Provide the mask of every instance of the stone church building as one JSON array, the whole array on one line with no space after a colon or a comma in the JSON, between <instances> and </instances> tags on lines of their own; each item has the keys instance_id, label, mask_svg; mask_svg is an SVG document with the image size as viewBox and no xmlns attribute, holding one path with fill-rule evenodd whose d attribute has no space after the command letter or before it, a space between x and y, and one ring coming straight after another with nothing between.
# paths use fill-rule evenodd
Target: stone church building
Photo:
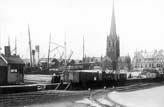
<instances>
[{"instance_id":1,"label":"stone church building","mask_svg":"<svg viewBox=\"0 0 164 107\"><path fill-rule=\"evenodd\" d=\"M114 9L114 5L113 3L113 8L112 12L111 23L110 34L108 35L107 36L106 54L106 57L105 57L108 67L106 68L113 70L120 70L125 69L129 71L131 67L130 68L131 64L131 60L129 56L124 56L120 57L120 42L118 34L117 36L116 28L115 13Z\"/></svg>"},{"instance_id":2,"label":"stone church building","mask_svg":"<svg viewBox=\"0 0 164 107\"><path fill-rule=\"evenodd\" d=\"M113 4L113 9L112 13L111 24L110 33L107 37L107 42L106 53L106 57L111 60L112 70L116 70L117 68L118 59L120 56L120 45L119 47L120 43L119 38L116 32L116 24L115 17L114 6Z\"/></svg>"}]
</instances>

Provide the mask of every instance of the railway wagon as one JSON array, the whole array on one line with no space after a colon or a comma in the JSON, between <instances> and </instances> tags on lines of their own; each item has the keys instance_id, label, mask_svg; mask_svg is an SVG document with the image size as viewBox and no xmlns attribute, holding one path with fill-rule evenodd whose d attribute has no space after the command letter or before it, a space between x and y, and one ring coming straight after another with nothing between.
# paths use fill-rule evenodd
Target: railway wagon
<instances>
[{"instance_id":1,"label":"railway wagon","mask_svg":"<svg viewBox=\"0 0 164 107\"><path fill-rule=\"evenodd\" d=\"M120 85L124 85L124 84L127 79L126 77L127 77L125 73L106 73L105 71L99 70L70 70L65 72L61 75L60 80L62 82L72 83L71 84L71 86L74 87L81 87L82 89L93 88L101 88L105 86L107 87ZM54 77L53 83L59 82L59 78L57 79L54 78L58 78L56 77L58 76Z\"/></svg>"},{"instance_id":2,"label":"railway wagon","mask_svg":"<svg viewBox=\"0 0 164 107\"><path fill-rule=\"evenodd\" d=\"M124 85L125 81L126 83L127 77L126 79L127 75L124 73L118 73L120 74L114 73L109 73L103 72L100 70L72 70L74 71L65 72L63 77L63 81L66 82L71 82L73 86L74 85L76 86L80 85L80 87L87 88L92 88L90 87L94 88L108 86L106 87L111 86Z\"/></svg>"},{"instance_id":3,"label":"railway wagon","mask_svg":"<svg viewBox=\"0 0 164 107\"><path fill-rule=\"evenodd\" d=\"M94 88L99 87L100 83L101 85L102 79L102 71L100 70L71 70L73 71L65 72L64 73L61 78L61 81L64 82L71 82L71 85L74 87L82 87L82 89L90 88L92 87Z\"/></svg>"},{"instance_id":4,"label":"railway wagon","mask_svg":"<svg viewBox=\"0 0 164 107\"><path fill-rule=\"evenodd\" d=\"M127 74L125 73L110 73L102 72L102 76L103 84L106 86L115 86L124 85L127 79Z\"/></svg>"},{"instance_id":5,"label":"railway wagon","mask_svg":"<svg viewBox=\"0 0 164 107\"><path fill-rule=\"evenodd\" d=\"M67 82L78 83L83 82L94 81L98 81L102 80L102 72L99 70L100 71L96 70L71 70L73 71L65 72L64 71L63 78L63 82Z\"/></svg>"},{"instance_id":6,"label":"railway wagon","mask_svg":"<svg viewBox=\"0 0 164 107\"><path fill-rule=\"evenodd\" d=\"M51 83L60 83L61 81L61 76L59 75L53 75L51 81Z\"/></svg>"}]
</instances>

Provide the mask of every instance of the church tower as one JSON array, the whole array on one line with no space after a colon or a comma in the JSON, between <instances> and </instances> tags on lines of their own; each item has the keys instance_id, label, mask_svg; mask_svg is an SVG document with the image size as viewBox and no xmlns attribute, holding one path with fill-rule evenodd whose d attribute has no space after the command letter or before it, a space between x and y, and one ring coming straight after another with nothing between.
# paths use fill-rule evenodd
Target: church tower
<instances>
[{"instance_id":1,"label":"church tower","mask_svg":"<svg viewBox=\"0 0 164 107\"><path fill-rule=\"evenodd\" d=\"M106 52L106 56L111 59L112 63L112 69L115 70L117 69L117 65L118 59L120 55L120 49L119 44L120 40L119 42L119 37L117 36L116 29L115 15L114 10L114 2L113 4L113 8L112 13L111 24L110 33L107 37L107 45Z\"/></svg>"}]
</instances>

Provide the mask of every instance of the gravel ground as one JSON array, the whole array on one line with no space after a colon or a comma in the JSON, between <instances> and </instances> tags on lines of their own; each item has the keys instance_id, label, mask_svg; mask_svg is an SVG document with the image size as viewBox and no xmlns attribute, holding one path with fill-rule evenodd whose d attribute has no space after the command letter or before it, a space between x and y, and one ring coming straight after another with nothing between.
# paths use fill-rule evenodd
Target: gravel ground
<instances>
[{"instance_id":1,"label":"gravel ground","mask_svg":"<svg viewBox=\"0 0 164 107\"><path fill-rule=\"evenodd\" d=\"M48 91L32 92L24 93L6 94L4 94L0 95L0 107L6 107L10 106L19 107L17 106L22 107L26 106L29 107L50 107L55 105L55 107L70 107L74 106L74 101L78 100L84 97L88 97L90 93L88 92L90 91L60 91L50 90Z\"/></svg>"}]
</instances>

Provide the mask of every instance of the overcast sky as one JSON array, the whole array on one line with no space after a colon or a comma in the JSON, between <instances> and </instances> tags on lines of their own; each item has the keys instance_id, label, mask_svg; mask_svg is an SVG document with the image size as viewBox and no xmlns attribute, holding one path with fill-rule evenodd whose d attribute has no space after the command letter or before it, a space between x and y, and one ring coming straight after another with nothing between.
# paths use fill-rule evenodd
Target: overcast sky
<instances>
[{"instance_id":1,"label":"overcast sky","mask_svg":"<svg viewBox=\"0 0 164 107\"><path fill-rule=\"evenodd\" d=\"M71 50L74 52L72 58L78 59L82 57L82 39L84 34L85 40L85 52L87 56L98 56L105 55L106 51L106 40L107 36L110 32L110 27L112 11L112 0L0 0L0 44L2 48L8 44L8 37L10 37L10 42L12 50L14 47L15 37L17 38L18 52L23 58L29 58L28 32L28 24L30 25L32 45L33 49L36 45L40 45L40 57L47 57L48 49L48 42L50 31L52 35L52 41L62 45L64 44L64 36L66 33L67 49L67 56ZM151 51L155 49L164 49L164 0L115 0L115 10L117 33L120 38L120 46L121 56L127 55L129 53L132 58L135 51L143 49L144 50ZM62 49L59 49L60 52L55 51L51 53L51 57L56 53L56 57L59 57L59 53L62 53ZM52 48L55 48L55 45L52 45Z\"/></svg>"}]
</instances>

